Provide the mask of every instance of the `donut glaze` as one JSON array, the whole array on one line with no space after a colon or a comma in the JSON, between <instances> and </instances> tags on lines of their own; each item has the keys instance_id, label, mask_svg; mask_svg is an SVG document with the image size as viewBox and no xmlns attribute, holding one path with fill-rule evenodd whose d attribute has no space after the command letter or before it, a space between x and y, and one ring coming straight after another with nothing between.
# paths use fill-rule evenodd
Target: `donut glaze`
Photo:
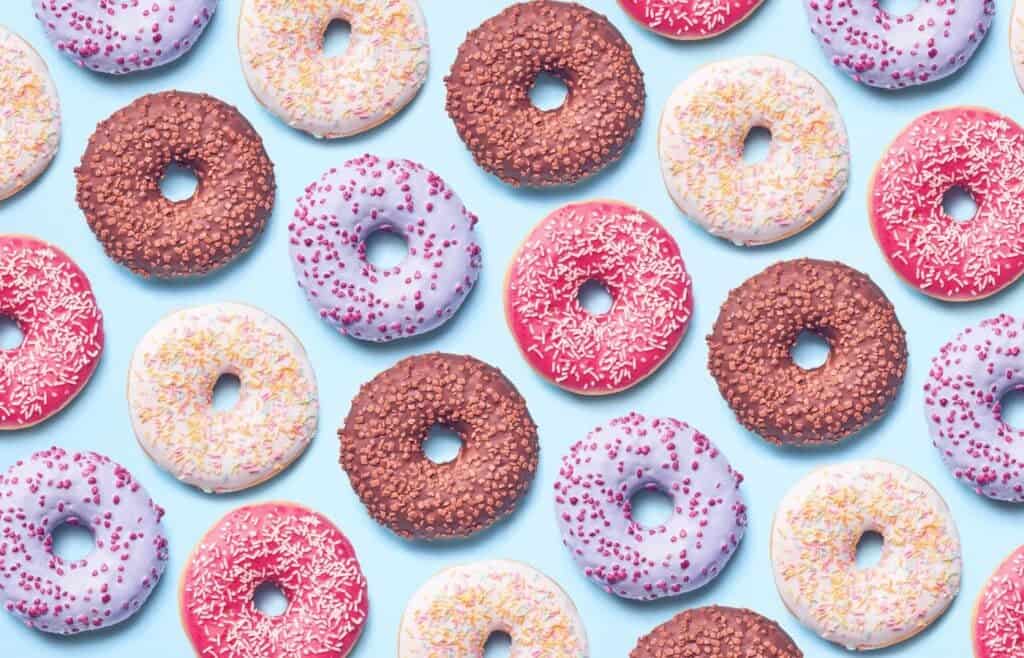
<instances>
[{"instance_id":1,"label":"donut glaze","mask_svg":"<svg viewBox=\"0 0 1024 658\"><path fill-rule=\"evenodd\" d=\"M708 337L708 366L723 396L743 426L771 443L800 446L834 443L851 436L882 416L896 397L907 368L907 345L904 331L889 300L868 276L841 263L807 259L777 262L730 292ZM829 344L829 357L822 366L807 370L795 363L790 352L803 332L813 333Z\"/></svg>"},{"instance_id":2,"label":"donut glaze","mask_svg":"<svg viewBox=\"0 0 1024 658\"><path fill-rule=\"evenodd\" d=\"M103 318L86 275L63 251L32 236L0 235L0 315L15 320L23 336L22 342L17 348L0 350L0 430L22 429L36 424L58 413L82 391L96 369L104 344Z\"/></svg>"},{"instance_id":3,"label":"donut glaze","mask_svg":"<svg viewBox=\"0 0 1024 658\"><path fill-rule=\"evenodd\" d=\"M616 162L633 140L642 118L645 104L644 76L627 41L606 17L578 3L547 0L515 3L470 32L461 46L446 82L447 92L446 108L461 138L480 167L513 186L539 187L574 184ZM545 111L533 105L529 93L542 72L559 78L569 91L560 108Z\"/></svg>"},{"instance_id":4,"label":"donut glaze","mask_svg":"<svg viewBox=\"0 0 1024 658\"><path fill-rule=\"evenodd\" d=\"M33 0L36 17L45 29L47 36L57 49L72 59L78 66L109 74L124 74L165 65L179 58L191 49L212 18L219 0L124 0L100 2L96 0Z\"/></svg>"},{"instance_id":5,"label":"donut glaze","mask_svg":"<svg viewBox=\"0 0 1024 658\"><path fill-rule=\"evenodd\" d=\"M388 120L412 100L426 80L429 60L428 34L425 18L417 0L243 0L239 19L238 40L243 72L250 88L260 103L291 126L320 138L346 137L366 131ZM339 56L326 56L323 50L324 30L334 19L350 23L351 31L346 51Z\"/></svg>"},{"instance_id":6,"label":"donut glaze","mask_svg":"<svg viewBox=\"0 0 1024 658\"><path fill-rule=\"evenodd\" d=\"M771 555L777 588L787 608L806 626L825 639L853 650L877 649L902 642L926 628L945 611L959 590L962 564L959 536L950 512L940 495L927 481L902 466L876 460L865 460L819 468L798 482L784 497L775 515L771 537ZM885 542L878 563L863 569L856 564L857 543L866 532L878 532Z\"/></svg>"},{"instance_id":7,"label":"donut glaze","mask_svg":"<svg viewBox=\"0 0 1024 658\"><path fill-rule=\"evenodd\" d=\"M991 26L995 12L996 0L922 0L914 11L901 16L891 14L883 10L881 0L804 0L811 30L831 62L848 76L863 84L886 89L897 89L923 84L945 78L962 68L974 53Z\"/></svg>"},{"instance_id":8,"label":"donut glaze","mask_svg":"<svg viewBox=\"0 0 1024 658\"><path fill-rule=\"evenodd\" d=\"M431 540L467 537L488 528L511 513L528 490L538 464L539 446L536 427L523 399L512 383L497 369L470 356L435 353L405 358L361 387L339 432L341 465L371 516L403 538ZM435 424L456 431L464 445L451 463L435 464L424 454L423 443Z\"/></svg>"},{"instance_id":9,"label":"donut glaze","mask_svg":"<svg viewBox=\"0 0 1024 658\"><path fill-rule=\"evenodd\" d=\"M762 4L762 0L619 0L620 5L629 16L651 31L671 39L686 40L706 39L717 36L731 29L744 21Z\"/></svg>"},{"instance_id":10,"label":"donut glaze","mask_svg":"<svg viewBox=\"0 0 1024 658\"><path fill-rule=\"evenodd\" d=\"M274 502L240 507L224 516L201 538L182 574L179 601L183 626L197 655L212 658L345 658L356 644L368 617L368 586L353 548L344 534L325 516L294 503ZM289 602L283 614L271 617L258 609L253 601L257 588L268 583L275 585Z\"/></svg>"},{"instance_id":11,"label":"donut glaze","mask_svg":"<svg viewBox=\"0 0 1024 658\"><path fill-rule=\"evenodd\" d=\"M924 389L924 410L933 444L954 476L980 494L993 499L1024 503L1024 431L1015 429L1001 417L1000 401L1005 394L1024 388L1024 358L1021 353L1024 342L1024 323L1005 313L963 330L934 357Z\"/></svg>"},{"instance_id":12,"label":"donut glaze","mask_svg":"<svg viewBox=\"0 0 1024 658\"><path fill-rule=\"evenodd\" d=\"M61 125L60 106L56 87L44 61L28 43L5 27L0 26L0 200L10 197L34 181L48 166L57 152Z\"/></svg>"},{"instance_id":13,"label":"donut glaze","mask_svg":"<svg viewBox=\"0 0 1024 658\"><path fill-rule=\"evenodd\" d=\"M398 642L398 658L437 658L441 656L483 656L485 642L494 632L506 632L512 639L509 657L588 658L587 638L582 621L571 599L554 581L527 565L507 560L486 560L443 570L431 578L411 597L402 619Z\"/></svg>"},{"instance_id":14,"label":"donut glaze","mask_svg":"<svg viewBox=\"0 0 1024 658\"><path fill-rule=\"evenodd\" d=\"M832 96L814 77L793 63L767 55L728 59L702 67L675 90L666 105L659 130L659 154L664 181L677 207L712 234L744 246L776 242L806 229L831 209L846 188L850 168L848 139L844 123ZM771 148L763 161L747 165L743 160L744 140L753 127L767 128L771 134Z\"/></svg>"},{"instance_id":15,"label":"donut glaze","mask_svg":"<svg viewBox=\"0 0 1024 658\"><path fill-rule=\"evenodd\" d=\"M109 627L128 619L141 608L159 581L168 560L168 543L160 524L164 512L125 468L94 452L73 453L54 447L15 463L0 479L0 602L6 610L22 620L28 626L44 632L67 635ZM64 524L87 527L96 542L92 551L80 560L68 561L53 553L53 530Z\"/></svg>"},{"instance_id":16,"label":"donut glaze","mask_svg":"<svg viewBox=\"0 0 1024 658\"><path fill-rule=\"evenodd\" d=\"M566 205L552 213L533 229L515 255L506 278L504 303L507 323L525 359L540 375L569 391L587 395L603 395L627 389L649 376L673 353L685 333L692 311L691 281L674 238L652 216L636 208L615 201L596 201ZM592 314L579 303L579 289L591 280L603 285L614 301L606 314Z\"/></svg>"},{"instance_id":17,"label":"donut glaze","mask_svg":"<svg viewBox=\"0 0 1024 658\"><path fill-rule=\"evenodd\" d=\"M345 335L367 341L384 342L428 332L447 322L460 307L478 279L482 253L474 231L478 217L467 210L453 190L438 176L417 163L406 160L385 160L366 154L325 172L319 180L306 187L289 226L289 247L292 264L300 287L321 317ZM389 231L403 236L408 248L407 256L395 266L381 269L367 260L365 240L376 231Z\"/></svg>"},{"instance_id":18,"label":"donut glaze","mask_svg":"<svg viewBox=\"0 0 1024 658\"><path fill-rule=\"evenodd\" d=\"M1010 28L1010 43L1011 57L1016 78L1020 86L1024 89L1024 0L1015 0L1012 12Z\"/></svg>"},{"instance_id":19,"label":"donut glaze","mask_svg":"<svg viewBox=\"0 0 1024 658\"><path fill-rule=\"evenodd\" d=\"M983 108L957 107L927 113L916 119L898 135L878 164L870 187L869 214L874 235L889 264L904 280L925 294L946 301L971 301L993 295L1018 279L1024 271L1024 233L1019 230L1019 220L1024 214L1024 192L1019 175L1024 166L1024 129L1009 118ZM958 222L943 211L943 196L955 186L967 190L977 205L976 215L968 221Z\"/></svg>"},{"instance_id":20,"label":"donut glaze","mask_svg":"<svg viewBox=\"0 0 1024 658\"><path fill-rule=\"evenodd\" d=\"M981 590L974 610L972 639L975 658L1019 658L1024 644L1024 613L1021 608L1021 601L1024 596L1024 545L1013 551L997 568Z\"/></svg>"},{"instance_id":21,"label":"donut glaze","mask_svg":"<svg viewBox=\"0 0 1024 658\"><path fill-rule=\"evenodd\" d=\"M210 493L235 492L261 483L280 473L302 454L315 434L319 410L315 375L300 341L280 321L254 307L229 302L183 309L164 318L141 338L129 365L128 398L133 428L141 446L157 464L180 480ZM239 398L232 408L220 411L212 406L212 394L219 377L228 373L237 376L240 382Z\"/></svg>"},{"instance_id":22,"label":"donut glaze","mask_svg":"<svg viewBox=\"0 0 1024 658\"><path fill-rule=\"evenodd\" d=\"M629 654L629 658L802 658L803 654L790 637L780 625L751 610L716 606L708 606L685 610L639 639L637 645Z\"/></svg>"},{"instance_id":23,"label":"donut glaze","mask_svg":"<svg viewBox=\"0 0 1024 658\"><path fill-rule=\"evenodd\" d=\"M635 412L597 428L573 446L563 460L555 486L555 507L563 542L588 577L608 592L629 599L651 600L695 590L710 582L724 568L742 539L747 522L746 506L739 488L742 477L704 434L673 418L647 418ZM673 500L674 514L664 524L646 528L631 517L631 496L643 489L661 491Z\"/></svg>"}]
</instances>

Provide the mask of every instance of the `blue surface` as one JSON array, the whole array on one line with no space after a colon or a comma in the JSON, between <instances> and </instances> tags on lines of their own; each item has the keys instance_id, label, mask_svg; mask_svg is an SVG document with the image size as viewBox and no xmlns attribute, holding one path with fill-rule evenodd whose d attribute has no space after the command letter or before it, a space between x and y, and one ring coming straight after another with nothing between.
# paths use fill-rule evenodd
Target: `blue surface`
<instances>
[{"instance_id":1,"label":"blue surface","mask_svg":"<svg viewBox=\"0 0 1024 658\"><path fill-rule=\"evenodd\" d=\"M970 614L981 585L1001 559L1019 543L1023 508L987 502L953 480L930 445L922 415L921 389L932 354L961 327L1002 311L1021 312L1024 284L982 303L952 305L928 300L897 279L870 237L865 208L868 177L889 140L914 117L927 110L962 103L986 105L1024 121L1023 98L1013 77L1007 43L1010 3L1001 1L995 25L971 63L954 78L912 91L886 93L859 86L831 69L809 33L799 0L769 0L748 22L720 39L699 43L668 42L633 24L611 0L587 2L611 17L634 47L647 79L648 107L639 136L620 163L576 188L544 192L513 190L475 167L445 114L443 79L466 32L509 2L494 0L425 0L432 45L430 78L416 101L399 117L362 137L323 143L291 130L261 108L245 86L234 41L240 0L223 0L212 25L191 54L165 70L122 78L101 77L76 68L47 43L27 0L0 0L0 20L33 43L47 60L60 91L64 115L63 140L57 159L39 182L0 207L0 231L35 234L68 250L90 277L106 318L107 345L97 374L80 398L58 417L34 429L0 436L0 466L51 444L104 452L131 469L166 510L172 562L152 600L134 619L113 630L62 640L21 628L9 615L0 615L3 656L189 656L191 650L177 620L178 576L194 543L217 518L242 503L279 499L295 500L324 512L349 535L358 552L370 584L371 615L354 658L394 657L398 621L410 594L429 576L444 566L487 557L509 557L529 562L555 578L571 594L585 619L595 658L625 657L638 636L687 607L716 603L750 607L782 623L809 657L836 657L846 653L802 629L777 598L768 558L768 534L776 504L791 484L814 467L842 460L879 456L909 466L935 484L951 506L962 534L965 564L962 591L949 612L920 637L874 656L970 656ZM542 462L532 491L509 521L470 541L441 545L407 544L370 520L338 465L335 432L358 386L401 357L430 350L470 353L500 367L521 389L540 428ZM728 290L774 261L800 256L839 259L870 274L891 298L909 335L910 370L897 404L884 420L839 448L800 452L772 448L737 425L707 371L704 339ZM279 194L271 223L251 254L207 280L182 285L144 281L106 259L74 201L74 169L97 122L144 93L169 89L207 91L239 107L262 135L276 167ZM282 319L303 340L317 370L321 401L320 432L307 454L283 475L245 494L211 497L176 482L147 459L134 441L125 400L126 369L136 342L162 315L181 306L231 299L258 305ZM662 187L656 153L657 120L671 90L700 64L722 58L767 52L794 60L817 76L837 98L851 137L853 169L849 189L833 212L808 232L773 247L743 250L712 238L680 215ZM629 392L601 399L577 398L541 381L520 357L502 318L502 277L516 245L542 216L564 203L597 197L617 198L639 205L661 220L678 241L695 284L696 314L681 348L653 378ZM365 345L339 336L317 318L293 282L287 255L287 222L300 190L328 167L366 151L419 160L442 175L479 216L485 271L474 293L452 323L427 337L383 346ZM683 418L708 433L747 477L744 486L752 521L737 555L719 579L701 591L651 604L628 603L606 595L583 578L561 546L553 516L551 486L563 451L598 423L632 410Z\"/></svg>"}]
</instances>

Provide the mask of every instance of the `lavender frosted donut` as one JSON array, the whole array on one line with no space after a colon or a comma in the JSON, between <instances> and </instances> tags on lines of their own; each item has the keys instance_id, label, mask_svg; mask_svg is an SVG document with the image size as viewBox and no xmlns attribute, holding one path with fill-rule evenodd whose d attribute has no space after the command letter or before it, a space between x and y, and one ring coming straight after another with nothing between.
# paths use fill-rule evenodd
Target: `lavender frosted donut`
<instances>
[{"instance_id":1,"label":"lavender frosted donut","mask_svg":"<svg viewBox=\"0 0 1024 658\"><path fill-rule=\"evenodd\" d=\"M28 626L49 633L68 635L113 626L134 615L147 599L163 573L168 556L167 543L160 523L164 512L125 468L94 452L71 453L53 447L18 462L0 477L0 604ZM90 554L78 561L66 561L52 552L52 530L64 524L86 526L94 536L95 546Z\"/></svg>"},{"instance_id":2,"label":"lavender frosted donut","mask_svg":"<svg viewBox=\"0 0 1024 658\"><path fill-rule=\"evenodd\" d=\"M304 190L289 228L291 261L299 284L321 316L343 334L365 341L384 342L427 332L443 324L457 311L478 279L482 252L473 232L478 218L467 210L453 190L438 176L419 164L406 160L384 160L372 155L365 155L329 170ZM389 231L403 236L409 249L401 263L386 269L371 264L366 257L366 237L377 231Z\"/></svg>"},{"instance_id":3,"label":"lavender frosted donut","mask_svg":"<svg viewBox=\"0 0 1024 658\"><path fill-rule=\"evenodd\" d=\"M812 31L833 64L855 80L867 85L888 89L904 88L938 80L954 73L966 64L991 26L995 11L995 0L921 0L915 11L900 16L888 13L881 7L880 0L804 0Z\"/></svg>"},{"instance_id":4,"label":"lavender frosted donut","mask_svg":"<svg viewBox=\"0 0 1024 658\"><path fill-rule=\"evenodd\" d=\"M105 2L94 0L33 0L36 17L44 27L50 41L80 66L104 73L117 75L162 66L175 60L190 50L212 18L219 0L109 0Z\"/></svg>"},{"instance_id":5,"label":"lavender frosted donut","mask_svg":"<svg viewBox=\"0 0 1024 658\"><path fill-rule=\"evenodd\" d=\"M1008 392L1024 389L1024 322L1005 313L962 331L935 356L925 386L924 406L932 442L955 477L986 497L1010 502L1024 502L1024 431L1014 428L1001 417L1000 400Z\"/></svg>"},{"instance_id":6,"label":"lavender frosted donut","mask_svg":"<svg viewBox=\"0 0 1024 658\"><path fill-rule=\"evenodd\" d=\"M739 544L747 522L746 507L739 488L743 478L704 434L673 418L648 418L633 412L591 432L587 438L573 445L564 459L555 486L556 511L564 543L588 577L610 593L629 599L651 600L691 591L704 586L719 574ZM675 512L664 525L644 528L631 517L630 499L638 491L645 488L659 490L672 498Z\"/></svg>"}]
</instances>

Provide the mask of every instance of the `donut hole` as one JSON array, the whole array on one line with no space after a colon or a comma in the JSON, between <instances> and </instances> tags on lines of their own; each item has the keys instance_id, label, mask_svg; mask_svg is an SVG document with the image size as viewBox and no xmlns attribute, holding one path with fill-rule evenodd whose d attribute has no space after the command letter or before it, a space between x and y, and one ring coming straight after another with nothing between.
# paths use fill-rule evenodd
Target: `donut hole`
<instances>
[{"instance_id":1,"label":"donut hole","mask_svg":"<svg viewBox=\"0 0 1024 658\"><path fill-rule=\"evenodd\" d=\"M483 658L508 658L512 655L511 652L512 641L511 637L507 632L501 631L495 631L490 634L484 644L483 649Z\"/></svg>"},{"instance_id":2,"label":"donut hole","mask_svg":"<svg viewBox=\"0 0 1024 658\"><path fill-rule=\"evenodd\" d=\"M352 30L350 22L342 18L338 18L330 21L325 28L323 34L321 47L324 55L328 57L338 57L343 55L347 52L350 43Z\"/></svg>"},{"instance_id":3,"label":"donut hole","mask_svg":"<svg viewBox=\"0 0 1024 658\"><path fill-rule=\"evenodd\" d=\"M665 525L671 517L674 511L674 504L670 495L653 485L649 485L635 492L630 498L627 513L630 519L645 528L652 528Z\"/></svg>"},{"instance_id":4,"label":"donut hole","mask_svg":"<svg viewBox=\"0 0 1024 658\"><path fill-rule=\"evenodd\" d=\"M884 542L882 535L874 531L867 531L859 538L856 548L856 555L855 560L856 564L859 569L868 569L874 567L880 561Z\"/></svg>"},{"instance_id":5,"label":"donut hole","mask_svg":"<svg viewBox=\"0 0 1024 658\"><path fill-rule=\"evenodd\" d=\"M772 139L772 135L769 129L761 126L754 126L748 132L744 139L743 145L742 158L745 164L750 165L760 163L766 159L770 150Z\"/></svg>"},{"instance_id":6,"label":"donut hole","mask_svg":"<svg viewBox=\"0 0 1024 658\"><path fill-rule=\"evenodd\" d=\"M365 260L375 267L384 270L396 267L406 256L408 252L408 246L404 236L389 227L381 227L368 235L363 241L364 255Z\"/></svg>"},{"instance_id":7,"label":"donut hole","mask_svg":"<svg viewBox=\"0 0 1024 658\"><path fill-rule=\"evenodd\" d=\"M436 464L445 464L454 461L462 450L463 442L457 432L443 425L437 424L430 429L422 444L422 448L424 453L430 461Z\"/></svg>"},{"instance_id":8,"label":"donut hole","mask_svg":"<svg viewBox=\"0 0 1024 658\"><path fill-rule=\"evenodd\" d=\"M52 529L50 535L50 553L66 562L76 562L85 558L92 552L95 546L95 539L91 530L88 525L81 522L75 518L68 518Z\"/></svg>"},{"instance_id":9,"label":"donut hole","mask_svg":"<svg viewBox=\"0 0 1024 658\"><path fill-rule=\"evenodd\" d=\"M915 11L921 4L921 0L879 0L879 8L888 15L897 17L907 15Z\"/></svg>"},{"instance_id":10,"label":"donut hole","mask_svg":"<svg viewBox=\"0 0 1024 658\"><path fill-rule=\"evenodd\" d=\"M603 283L597 280L592 279L585 282L580 288L578 292L578 300L583 309L593 315L602 315L608 312L611 308L614 300L607 288Z\"/></svg>"},{"instance_id":11,"label":"donut hole","mask_svg":"<svg viewBox=\"0 0 1024 658\"><path fill-rule=\"evenodd\" d=\"M288 599L281 589L275 583L267 582L258 586L254 592L253 599L253 604L255 608L265 615L273 617L282 615L287 610L288 604Z\"/></svg>"},{"instance_id":12,"label":"donut hole","mask_svg":"<svg viewBox=\"0 0 1024 658\"><path fill-rule=\"evenodd\" d=\"M213 408L218 411L227 411L233 409L237 404L240 397L241 382L238 376L232 373L225 373L220 376L215 383L211 395L211 399Z\"/></svg>"},{"instance_id":13,"label":"donut hole","mask_svg":"<svg viewBox=\"0 0 1024 658\"><path fill-rule=\"evenodd\" d=\"M553 111L563 106L568 96L568 88L564 80L555 74L548 72L541 72L537 76L530 90L529 95L532 105L542 111Z\"/></svg>"},{"instance_id":14,"label":"donut hole","mask_svg":"<svg viewBox=\"0 0 1024 658\"><path fill-rule=\"evenodd\" d=\"M166 168L160 182L161 193L167 199L173 202L180 202L190 199L195 193L198 186L198 178L192 169L180 163L171 163Z\"/></svg>"},{"instance_id":15,"label":"donut hole","mask_svg":"<svg viewBox=\"0 0 1024 658\"><path fill-rule=\"evenodd\" d=\"M0 316L0 349L5 350L11 350L19 348L22 344L24 339L24 335L18 323L12 318L5 316Z\"/></svg>"},{"instance_id":16,"label":"donut hole","mask_svg":"<svg viewBox=\"0 0 1024 658\"><path fill-rule=\"evenodd\" d=\"M957 222L966 222L974 218L977 212L977 205L971 193L963 187L959 186L953 186L943 194L942 205L943 211L948 217Z\"/></svg>"},{"instance_id":17,"label":"donut hole","mask_svg":"<svg viewBox=\"0 0 1024 658\"><path fill-rule=\"evenodd\" d=\"M805 330L799 334L791 349L791 358L798 367L804 370L813 370L821 367L827 362L830 352L830 346L826 338L815 331Z\"/></svg>"},{"instance_id":18,"label":"donut hole","mask_svg":"<svg viewBox=\"0 0 1024 658\"><path fill-rule=\"evenodd\" d=\"M1001 397L995 410L998 419L1007 424L1012 428L1018 430L1024 430L1024 386L1020 386L1007 392Z\"/></svg>"}]
</instances>

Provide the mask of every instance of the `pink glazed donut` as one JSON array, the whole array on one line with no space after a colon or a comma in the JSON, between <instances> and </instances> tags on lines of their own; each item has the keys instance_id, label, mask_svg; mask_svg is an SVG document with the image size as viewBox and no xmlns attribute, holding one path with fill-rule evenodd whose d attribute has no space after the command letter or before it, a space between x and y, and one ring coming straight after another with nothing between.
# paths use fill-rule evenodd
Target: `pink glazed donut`
<instances>
[{"instance_id":1,"label":"pink glazed donut","mask_svg":"<svg viewBox=\"0 0 1024 658\"><path fill-rule=\"evenodd\" d=\"M44 632L67 635L109 627L126 620L139 610L158 583L168 559L168 543L160 526L164 512L125 468L94 452L71 453L53 447L18 462L0 477L0 604L28 626ZM86 526L94 536L95 546L91 553L78 561L66 561L52 552L52 530L64 524Z\"/></svg>"},{"instance_id":2,"label":"pink glazed donut","mask_svg":"<svg viewBox=\"0 0 1024 658\"><path fill-rule=\"evenodd\" d=\"M804 0L812 32L833 64L855 80L867 85L888 89L904 88L938 80L954 73L966 64L991 26L995 11L995 0L922 0L914 11L904 15L893 15L883 10L880 0Z\"/></svg>"},{"instance_id":3,"label":"pink glazed donut","mask_svg":"<svg viewBox=\"0 0 1024 658\"><path fill-rule=\"evenodd\" d=\"M647 418L635 412L593 430L586 439L573 445L564 459L554 486L556 511L564 543L588 577L610 593L627 599L652 600L695 590L713 580L725 566L742 539L747 522L746 507L739 488L743 478L704 434L673 418ZM631 496L644 488L663 492L673 500L675 513L664 525L644 528L631 517Z\"/></svg>"},{"instance_id":4,"label":"pink glazed donut","mask_svg":"<svg viewBox=\"0 0 1024 658\"><path fill-rule=\"evenodd\" d=\"M50 41L80 66L108 74L124 74L161 66L175 60L190 50L212 18L219 0L33 0L36 17L44 27Z\"/></svg>"},{"instance_id":5,"label":"pink glazed donut","mask_svg":"<svg viewBox=\"0 0 1024 658\"><path fill-rule=\"evenodd\" d=\"M762 4L763 0L619 0L619 4L631 17L646 28L662 36L678 40L695 40L712 38L729 30L743 22Z\"/></svg>"},{"instance_id":6,"label":"pink glazed donut","mask_svg":"<svg viewBox=\"0 0 1024 658\"><path fill-rule=\"evenodd\" d=\"M925 387L925 411L931 437L944 462L956 478L986 497L1010 502L1024 502L1024 432L1014 428L1001 417L1000 400L1006 393L1024 388L1024 321L1003 314L982 322L979 326L966 328L942 348L933 361Z\"/></svg>"},{"instance_id":7,"label":"pink glazed donut","mask_svg":"<svg viewBox=\"0 0 1024 658\"><path fill-rule=\"evenodd\" d=\"M478 218L467 210L453 190L438 176L419 164L406 160L384 160L369 154L329 170L306 188L289 226L291 259L298 283L321 316L343 334L365 341L384 342L424 333L437 328L454 315L475 284L481 265L481 251L473 232ZM405 238L409 251L402 262L387 269L379 268L367 260L365 239L376 231L392 231Z\"/></svg>"}]
</instances>

